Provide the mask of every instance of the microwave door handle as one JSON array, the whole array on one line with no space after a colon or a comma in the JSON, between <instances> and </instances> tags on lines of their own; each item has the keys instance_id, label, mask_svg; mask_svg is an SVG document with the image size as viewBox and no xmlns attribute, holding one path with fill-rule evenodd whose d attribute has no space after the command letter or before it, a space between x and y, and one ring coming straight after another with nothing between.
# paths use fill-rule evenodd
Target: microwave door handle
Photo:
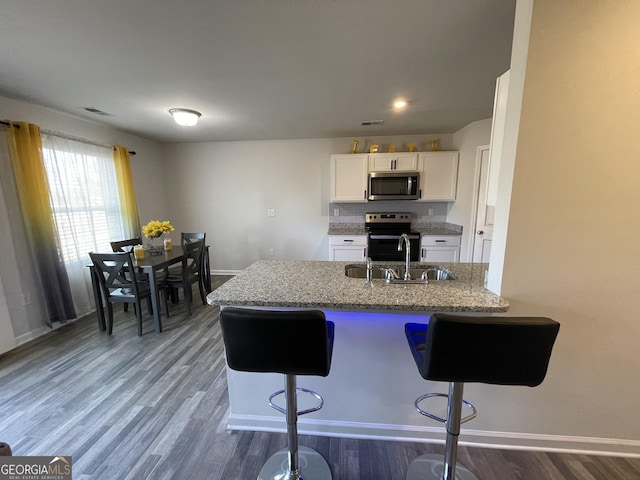
<instances>
[{"instance_id":1,"label":"microwave door handle","mask_svg":"<svg viewBox=\"0 0 640 480\"><path fill-rule=\"evenodd\" d=\"M407 194L410 195L411 195L412 191L412 181L413 177L411 176L409 176L407 177L408 181L408 187Z\"/></svg>"}]
</instances>

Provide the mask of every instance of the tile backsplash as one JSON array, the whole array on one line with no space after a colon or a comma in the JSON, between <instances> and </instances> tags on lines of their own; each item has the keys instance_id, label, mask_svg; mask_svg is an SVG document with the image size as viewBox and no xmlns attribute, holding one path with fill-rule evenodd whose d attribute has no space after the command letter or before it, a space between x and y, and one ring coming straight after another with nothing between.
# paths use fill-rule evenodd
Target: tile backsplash
<instances>
[{"instance_id":1,"label":"tile backsplash","mask_svg":"<svg viewBox=\"0 0 640 480\"><path fill-rule=\"evenodd\" d=\"M329 209L329 223L364 223L364 217L366 213L381 212L409 212L413 214L413 223L441 223L446 221L449 204L444 202L432 202L392 201L374 201L376 202L356 203L331 203ZM334 215L337 208L339 215Z\"/></svg>"}]
</instances>

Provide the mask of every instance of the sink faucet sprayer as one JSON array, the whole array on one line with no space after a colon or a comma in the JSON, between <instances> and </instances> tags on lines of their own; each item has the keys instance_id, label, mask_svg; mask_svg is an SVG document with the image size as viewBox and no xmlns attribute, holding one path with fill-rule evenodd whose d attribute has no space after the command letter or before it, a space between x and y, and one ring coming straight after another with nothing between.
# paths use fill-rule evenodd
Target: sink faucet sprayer
<instances>
[{"instance_id":1,"label":"sink faucet sprayer","mask_svg":"<svg viewBox=\"0 0 640 480\"><path fill-rule=\"evenodd\" d=\"M372 275L372 262L371 257L366 257L366 282L367 284L371 283Z\"/></svg>"},{"instance_id":2,"label":"sink faucet sprayer","mask_svg":"<svg viewBox=\"0 0 640 480\"><path fill-rule=\"evenodd\" d=\"M410 240L407 234L402 234L399 239L397 250L402 252L402 244L404 240L406 250L405 257L405 267L404 280L411 280L410 271Z\"/></svg>"}]
</instances>

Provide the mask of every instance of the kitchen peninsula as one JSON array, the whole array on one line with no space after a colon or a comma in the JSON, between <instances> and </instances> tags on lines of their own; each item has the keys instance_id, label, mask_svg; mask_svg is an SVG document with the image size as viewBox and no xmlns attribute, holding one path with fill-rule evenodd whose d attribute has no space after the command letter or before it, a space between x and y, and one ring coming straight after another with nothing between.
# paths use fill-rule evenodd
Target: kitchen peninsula
<instances>
[{"instance_id":1,"label":"kitchen peninsula","mask_svg":"<svg viewBox=\"0 0 640 480\"><path fill-rule=\"evenodd\" d=\"M500 313L508 310L508 302L482 287L487 265L455 263L441 265L457 276L457 280L431 281L427 284L388 284L382 279L374 279L368 285L364 279L346 277L344 268L350 262L308 261L258 261L207 296L208 303L222 308L232 306L277 309L320 309L336 326L331 372L328 377L300 377L299 386L315 390L323 396L325 403L322 410L299 419L299 433L323 435L413 439L442 438L441 431L414 410L413 402L430 388L418 373L408 348L404 333L404 324L408 322L427 322L430 312ZM227 370L230 403L229 428L233 430L284 431L282 416L268 406L269 395L283 386L283 375L240 372ZM291 354L304 350L304 345L291 345ZM300 396L300 409L308 408L304 396ZM437 391L446 391L446 385L438 385Z\"/></svg>"}]
</instances>

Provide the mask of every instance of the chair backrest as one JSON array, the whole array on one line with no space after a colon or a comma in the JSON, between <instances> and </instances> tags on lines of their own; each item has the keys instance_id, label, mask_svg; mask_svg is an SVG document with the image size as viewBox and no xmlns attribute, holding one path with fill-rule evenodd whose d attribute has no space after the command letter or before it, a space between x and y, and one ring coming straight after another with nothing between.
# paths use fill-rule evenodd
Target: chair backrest
<instances>
[{"instance_id":1,"label":"chair backrest","mask_svg":"<svg viewBox=\"0 0 640 480\"><path fill-rule=\"evenodd\" d=\"M182 271L185 278L193 276L201 275L203 270L204 252L205 246L204 239L197 240L197 239L183 244L183 248L184 254L182 262Z\"/></svg>"},{"instance_id":2,"label":"chair backrest","mask_svg":"<svg viewBox=\"0 0 640 480\"><path fill-rule=\"evenodd\" d=\"M286 374L327 376L330 369L333 345L334 326L332 322L327 322L323 312L315 310L293 311L275 311L229 307L221 310L220 319L225 347L227 362L231 369L252 372L273 372Z\"/></svg>"},{"instance_id":3,"label":"chair backrest","mask_svg":"<svg viewBox=\"0 0 640 480\"><path fill-rule=\"evenodd\" d=\"M185 243L189 243L195 240L201 240L206 241L206 232L182 232L181 235L181 243L184 248Z\"/></svg>"},{"instance_id":4,"label":"chair backrest","mask_svg":"<svg viewBox=\"0 0 640 480\"><path fill-rule=\"evenodd\" d=\"M134 264L131 252L109 253L95 253L91 252L89 254L98 278L100 285L105 297L109 298L114 291L119 289L121 295L134 296L139 296L139 285L135 280L135 275L130 274L130 266Z\"/></svg>"},{"instance_id":5,"label":"chair backrest","mask_svg":"<svg viewBox=\"0 0 640 480\"><path fill-rule=\"evenodd\" d=\"M480 317L451 315L438 313L431 316L427 327L423 350L419 345L419 331L407 324L405 328L409 342L415 346L414 355L417 361L422 360L419 370L424 379L452 382L476 382L493 384L537 386L542 382L546 374L553 345L559 330L559 323L545 317Z\"/></svg>"},{"instance_id":6,"label":"chair backrest","mask_svg":"<svg viewBox=\"0 0 640 480\"><path fill-rule=\"evenodd\" d=\"M116 241L110 242L111 247L114 252L123 252L126 250L122 247L131 247L142 244L140 236L135 238L120 241Z\"/></svg>"}]
</instances>

